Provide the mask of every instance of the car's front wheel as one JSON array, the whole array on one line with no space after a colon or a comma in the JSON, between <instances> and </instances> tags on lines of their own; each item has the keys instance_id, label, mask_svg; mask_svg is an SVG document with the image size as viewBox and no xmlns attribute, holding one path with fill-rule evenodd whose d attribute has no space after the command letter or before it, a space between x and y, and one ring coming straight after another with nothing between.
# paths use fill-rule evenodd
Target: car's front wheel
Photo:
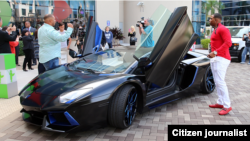
<instances>
[{"instance_id":1,"label":"car's front wheel","mask_svg":"<svg viewBox=\"0 0 250 141\"><path fill-rule=\"evenodd\" d=\"M114 95L111 100L109 105L108 116L108 121L110 125L115 127L118 128L124 129L129 127L133 122L136 114L137 108L137 95L138 97L136 89L133 85L126 85L122 87L114 94Z\"/></svg>"},{"instance_id":2,"label":"car's front wheel","mask_svg":"<svg viewBox=\"0 0 250 141\"><path fill-rule=\"evenodd\" d=\"M212 73L211 66L210 66L208 67L207 68L207 69L203 78L202 87L201 85L202 91L202 93L209 94L213 92L215 88L215 84L213 75Z\"/></svg>"}]
</instances>

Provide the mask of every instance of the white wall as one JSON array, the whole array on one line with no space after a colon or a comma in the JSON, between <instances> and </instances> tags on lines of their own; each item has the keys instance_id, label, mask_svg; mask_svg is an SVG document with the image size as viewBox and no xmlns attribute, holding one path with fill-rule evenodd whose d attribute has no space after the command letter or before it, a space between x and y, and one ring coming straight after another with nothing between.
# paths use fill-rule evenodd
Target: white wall
<instances>
[{"instance_id":1,"label":"white wall","mask_svg":"<svg viewBox=\"0 0 250 141\"><path fill-rule=\"evenodd\" d=\"M99 25L102 30L107 26L107 20L111 21L110 22L110 26L111 28L117 26L115 27L119 27L119 1L98 1L98 0L95 2L96 8L95 6L96 12L96 23L97 21Z\"/></svg>"},{"instance_id":2,"label":"white wall","mask_svg":"<svg viewBox=\"0 0 250 141\"><path fill-rule=\"evenodd\" d=\"M142 7L142 9L140 9L140 6L137 6L137 3L141 1L124 1L124 29L125 33L124 34L126 38L124 40L125 43L129 43L129 37L127 37L127 34L128 30L132 25L135 26L136 22L140 20L141 18L142 17L149 18L160 5L162 5L166 7L169 11L173 12L176 7L185 6L187 6L188 7L187 12L191 20L192 12L192 1L176 1L172 0L174 1L143 1L144 3L144 12ZM139 30L136 26L136 36L138 39L138 43L140 40Z\"/></svg>"},{"instance_id":3,"label":"white wall","mask_svg":"<svg viewBox=\"0 0 250 141\"><path fill-rule=\"evenodd\" d=\"M141 18L142 17L149 18L160 5L162 5L166 7L169 11L173 12L176 7L185 6L189 7L187 12L190 18L192 17L192 2L191 0L185 1L186 0L180 1L152 1L143 1L144 3L144 8L140 10L140 6L136 6L139 1L130 1L126 0L122 1L123 0L110 1L98 0L95 2L96 8L95 6L96 12L96 21L98 22L101 29L102 29L103 31L107 24L107 20L110 20L110 27L115 27L115 26L119 27L119 25L123 24L124 36L125 36L124 43L129 43L128 30L132 25L135 26L136 22L140 20ZM140 42L140 37L138 28L136 28L137 33L136 36Z\"/></svg>"}]
</instances>

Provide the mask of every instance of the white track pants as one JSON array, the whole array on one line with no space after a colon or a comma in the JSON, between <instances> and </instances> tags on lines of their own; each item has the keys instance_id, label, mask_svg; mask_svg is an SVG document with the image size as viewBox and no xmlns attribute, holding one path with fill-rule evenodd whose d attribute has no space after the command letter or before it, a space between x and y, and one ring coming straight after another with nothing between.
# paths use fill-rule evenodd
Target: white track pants
<instances>
[{"instance_id":1,"label":"white track pants","mask_svg":"<svg viewBox=\"0 0 250 141\"><path fill-rule=\"evenodd\" d=\"M231 107L231 103L230 100L227 86L225 82L225 77L227 69L231 61L219 56L216 56L210 60L211 69L213 74L214 80L216 86L218 97L217 103L224 106L224 108L228 108Z\"/></svg>"}]
</instances>

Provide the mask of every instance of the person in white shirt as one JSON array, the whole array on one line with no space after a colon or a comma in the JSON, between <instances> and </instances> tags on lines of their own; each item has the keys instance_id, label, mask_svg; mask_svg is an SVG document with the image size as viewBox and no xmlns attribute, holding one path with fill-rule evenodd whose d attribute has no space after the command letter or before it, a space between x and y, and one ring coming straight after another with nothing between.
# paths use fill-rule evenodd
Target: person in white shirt
<instances>
[{"instance_id":1,"label":"person in white shirt","mask_svg":"<svg viewBox=\"0 0 250 141\"><path fill-rule=\"evenodd\" d=\"M68 38L68 41L61 42L61 56L62 56L61 60L61 64L66 63L67 63L67 59L68 51L70 47L71 42L71 38ZM65 35L65 29L64 31L65 27L64 23L60 22L59 25L59 33L63 35L64 33Z\"/></svg>"}]
</instances>

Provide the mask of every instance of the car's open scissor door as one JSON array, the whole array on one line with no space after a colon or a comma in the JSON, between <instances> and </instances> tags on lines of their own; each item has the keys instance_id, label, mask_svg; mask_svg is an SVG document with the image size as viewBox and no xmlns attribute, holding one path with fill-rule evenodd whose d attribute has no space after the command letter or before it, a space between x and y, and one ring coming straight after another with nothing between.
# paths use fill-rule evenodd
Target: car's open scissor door
<instances>
[{"instance_id":1,"label":"car's open scissor door","mask_svg":"<svg viewBox=\"0 0 250 141\"><path fill-rule=\"evenodd\" d=\"M181 61L190 48L198 37L198 35L194 33L193 27L187 14L187 7L177 7L171 15L168 20L165 24L163 29L157 41L157 42L151 51L151 55L149 57L150 62L152 63L151 67L147 70L146 71L146 80L150 82L154 83L159 86L164 87L171 75L178 66ZM142 54L147 52L148 51L145 52L145 48L141 46L141 47L136 50L135 55L135 56L138 55L138 51ZM143 56L137 56L137 58L141 58ZM146 50L148 49L147 47Z\"/></svg>"},{"instance_id":2,"label":"car's open scissor door","mask_svg":"<svg viewBox=\"0 0 250 141\"><path fill-rule=\"evenodd\" d=\"M82 53L83 56L87 54L89 54L99 50L102 36L102 31L98 25L94 20L93 22L93 16L90 16L88 22L87 28L86 29L86 33L85 35L83 48ZM94 51L93 49L95 48L96 50Z\"/></svg>"}]
</instances>

